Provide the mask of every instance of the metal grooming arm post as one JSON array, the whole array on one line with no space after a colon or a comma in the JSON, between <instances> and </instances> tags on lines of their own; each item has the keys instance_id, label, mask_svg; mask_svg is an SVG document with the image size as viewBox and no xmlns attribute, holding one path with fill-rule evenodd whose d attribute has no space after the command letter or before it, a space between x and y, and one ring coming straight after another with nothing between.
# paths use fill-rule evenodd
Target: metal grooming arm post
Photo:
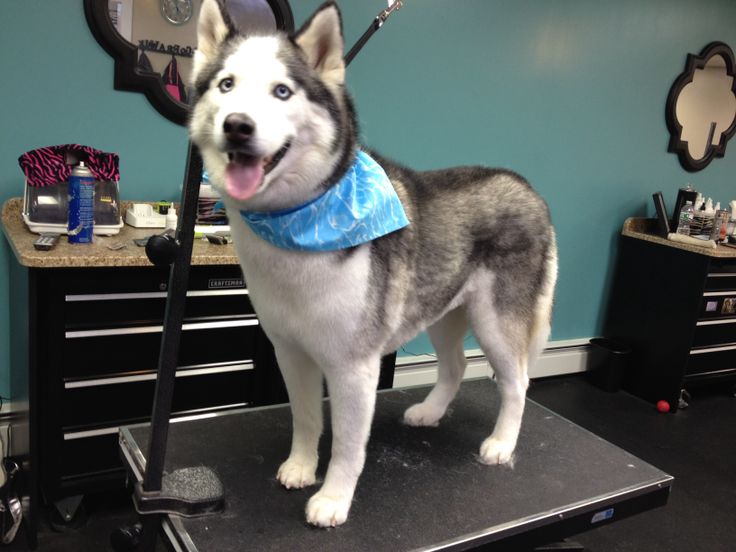
<instances>
[{"instance_id":1,"label":"metal grooming arm post","mask_svg":"<svg viewBox=\"0 0 736 552\"><path fill-rule=\"evenodd\" d=\"M151 423L151 430L145 474L142 484L135 486L134 502L143 522L142 539L139 550L154 551L162 512L178 512L184 515L200 514L221 509L223 505L222 496L211 496L192 497L180 492L181 488L173 485L174 496L164 496L164 464L181 334L190 269L194 235L194 230L203 164L198 149L190 142L188 150L185 179L181 198L180 213L176 235L165 234L151 238L145 250L151 262L159 266L171 265L162 339ZM193 474L174 472L174 482L190 476L208 478L207 487L217 489L220 485L213 473ZM172 484L166 491L172 492Z\"/></svg>"}]
</instances>

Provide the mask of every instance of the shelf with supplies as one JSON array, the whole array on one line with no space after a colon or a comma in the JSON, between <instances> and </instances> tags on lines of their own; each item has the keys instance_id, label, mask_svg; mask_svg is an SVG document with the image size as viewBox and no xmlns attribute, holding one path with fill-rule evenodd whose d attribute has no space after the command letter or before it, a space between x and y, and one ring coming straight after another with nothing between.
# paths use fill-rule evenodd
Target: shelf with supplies
<instances>
[{"instance_id":1,"label":"shelf with supplies","mask_svg":"<svg viewBox=\"0 0 736 552\"><path fill-rule=\"evenodd\" d=\"M604 326L604 335L625 343L632 348L632 362L623 386L635 394L653 402L665 400L670 404L672 413L677 410L683 389L703 384L732 385L736 382L736 249L720 245L715 250L669 241L656 235L656 222L652 219L627 219L623 227Z\"/></svg>"},{"instance_id":2,"label":"shelf with supplies","mask_svg":"<svg viewBox=\"0 0 736 552\"><path fill-rule=\"evenodd\" d=\"M126 224L120 230L118 234L110 236L97 236L93 244L69 244L63 235L53 249L46 251L38 251L32 246L38 235L30 232L22 219L22 198L11 198L4 203L2 211L3 230L18 261L22 266L32 268L95 267L152 266L146 255L144 247L135 246L134 240L144 238L153 234L162 233L164 229L154 228L134 228ZM213 245L209 241L197 239L194 244L192 259L192 265L234 265L238 263L235 251L232 245ZM133 205L130 201L125 206ZM119 247L120 243L126 247Z\"/></svg>"},{"instance_id":3,"label":"shelf with supplies","mask_svg":"<svg viewBox=\"0 0 736 552\"><path fill-rule=\"evenodd\" d=\"M657 223L655 219L639 218L627 218L624 223L621 234L623 236L635 238L640 240L675 248L696 253L710 257L721 258L732 258L736 260L736 248L721 244L712 249L686 243L672 241L658 235L657 228Z\"/></svg>"}]
</instances>

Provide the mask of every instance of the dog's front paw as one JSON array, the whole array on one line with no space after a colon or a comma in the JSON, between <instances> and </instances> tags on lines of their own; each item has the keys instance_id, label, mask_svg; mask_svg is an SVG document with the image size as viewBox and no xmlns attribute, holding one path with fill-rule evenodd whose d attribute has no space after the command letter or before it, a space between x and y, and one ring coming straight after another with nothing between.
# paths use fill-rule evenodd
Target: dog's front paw
<instances>
[{"instance_id":1,"label":"dog's front paw","mask_svg":"<svg viewBox=\"0 0 736 552\"><path fill-rule=\"evenodd\" d=\"M310 497L306 507L306 518L308 523L320 527L335 527L344 523L347 519L350 506L350 499L332 497L324 495L321 491Z\"/></svg>"},{"instance_id":2,"label":"dog's front paw","mask_svg":"<svg viewBox=\"0 0 736 552\"><path fill-rule=\"evenodd\" d=\"M438 425L440 419L443 415L445 411L440 411L435 407L430 406L425 403L418 403L410 407L405 411L403 419L405 424L416 427L426 427L424 426L434 427Z\"/></svg>"},{"instance_id":3,"label":"dog's front paw","mask_svg":"<svg viewBox=\"0 0 736 552\"><path fill-rule=\"evenodd\" d=\"M493 437L488 437L482 444L480 450L480 461L485 464L494 465L505 464L511 462L515 446L514 442L503 441Z\"/></svg>"},{"instance_id":4,"label":"dog's front paw","mask_svg":"<svg viewBox=\"0 0 736 552\"><path fill-rule=\"evenodd\" d=\"M286 461L282 463L277 473L277 478L282 485L288 489L300 489L312 485L316 482L316 473L317 463L313 461L289 457Z\"/></svg>"}]
</instances>

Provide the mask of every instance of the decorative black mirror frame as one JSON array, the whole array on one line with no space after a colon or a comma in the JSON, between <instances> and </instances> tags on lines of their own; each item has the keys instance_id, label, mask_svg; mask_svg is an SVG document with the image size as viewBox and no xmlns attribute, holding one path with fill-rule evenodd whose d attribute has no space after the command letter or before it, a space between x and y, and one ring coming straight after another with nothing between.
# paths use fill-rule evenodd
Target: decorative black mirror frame
<instances>
[{"instance_id":1,"label":"decorative black mirror frame","mask_svg":"<svg viewBox=\"0 0 736 552\"><path fill-rule=\"evenodd\" d=\"M668 151L676 153L683 168L690 172L694 172L704 169L715 158L724 156L727 142L736 132L736 118L725 132L721 133L721 138L717 146L709 146L704 157L700 159L695 159L690 155L687 142L680 139L683 128L676 116L676 105L678 97L684 88L692 82L695 70L703 69L711 58L716 55L722 56L725 61L727 74L734 78L732 85L732 92L736 93L736 63L733 52L727 44L718 41L708 44L699 55L688 54L684 72L680 74L671 87L666 104L666 121L670 136Z\"/></svg>"},{"instance_id":2,"label":"decorative black mirror frame","mask_svg":"<svg viewBox=\"0 0 736 552\"><path fill-rule=\"evenodd\" d=\"M187 123L189 109L186 104L178 102L167 93L162 79L156 74L144 74L136 70L138 55L137 47L123 39L115 29L109 16L107 0L84 0L84 11L89 26L96 40L114 59L114 86L115 90L139 92L144 94L155 109L162 115L176 124L183 125ZM294 21L292 12L287 0L267 0L274 14L278 29L291 33L294 29Z\"/></svg>"}]
</instances>

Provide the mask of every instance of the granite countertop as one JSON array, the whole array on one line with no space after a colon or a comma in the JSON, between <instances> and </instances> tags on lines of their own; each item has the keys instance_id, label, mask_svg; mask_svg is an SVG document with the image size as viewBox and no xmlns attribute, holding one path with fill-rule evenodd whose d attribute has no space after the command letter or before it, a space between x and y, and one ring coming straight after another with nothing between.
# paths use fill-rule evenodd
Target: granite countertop
<instances>
[{"instance_id":1,"label":"granite countertop","mask_svg":"<svg viewBox=\"0 0 736 552\"><path fill-rule=\"evenodd\" d=\"M56 246L49 251L38 251L32 245L39 235L29 231L22 219L22 198L11 198L2 206L2 226L6 237L19 263L24 266L38 268L100 267L127 266L152 266L145 253L145 248L135 245L133 240L143 238L156 233L161 233L163 229L152 228L140 229L124 225L119 234L111 236L95 236L94 244L69 244L65 236L61 236ZM214 245L205 240L195 240L192 256L192 265L230 265L238 263L233 245ZM121 249L113 250L108 247L119 242L126 245ZM123 202L123 208L131 202Z\"/></svg>"},{"instance_id":2,"label":"granite countertop","mask_svg":"<svg viewBox=\"0 0 736 552\"><path fill-rule=\"evenodd\" d=\"M729 247L719 244L715 249L711 249L694 245L671 241L659 236L657 232L657 219L641 218L632 217L625 220L622 231L622 235L688 251L712 257L723 258L736 258L736 248Z\"/></svg>"}]
</instances>

